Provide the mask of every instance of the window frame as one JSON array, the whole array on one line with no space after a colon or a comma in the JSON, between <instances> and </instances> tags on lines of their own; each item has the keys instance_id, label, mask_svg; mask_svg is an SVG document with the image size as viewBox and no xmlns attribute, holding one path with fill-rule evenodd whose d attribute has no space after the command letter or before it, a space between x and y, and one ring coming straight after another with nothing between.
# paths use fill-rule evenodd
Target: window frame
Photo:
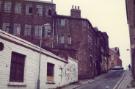
<instances>
[{"instance_id":1,"label":"window frame","mask_svg":"<svg viewBox=\"0 0 135 89\"><path fill-rule=\"evenodd\" d=\"M68 35L67 43L70 45L72 44L72 39L70 35Z\"/></svg>"},{"instance_id":2,"label":"window frame","mask_svg":"<svg viewBox=\"0 0 135 89\"><path fill-rule=\"evenodd\" d=\"M18 83L24 83L25 81L25 69L26 55L16 52L12 51L11 58L10 70L9 81L11 83L15 82ZM22 71L19 70L22 69ZM20 59L19 57L20 55Z\"/></svg>"},{"instance_id":3,"label":"window frame","mask_svg":"<svg viewBox=\"0 0 135 89\"><path fill-rule=\"evenodd\" d=\"M9 33L10 29L10 23L3 23L2 28L2 30Z\"/></svg>"},{"instance_id":4,"label":"window frame","mask_svg":"<svg viewBox=\"0 0 135 89\"><path fill-rule=\"evenodd\" d=\"M43 27L44 29L43 28L43 33L44 37L50 37L51 35L52 30L51 25L52 24L48 24Z\"/></svg>"},{"instance_id":5,"label":"window frame","mask_svg":"<svg viewBox=\"0 0 135 89\"><path fill-rule=\"evenodd\" d=\"M59 39L60 40L60 44L64 44L65 43L65 39L64 35L61 35Z\"/></svg>"},{"instance_id":6,"label":"window frame","mask_svg":"<svg viewBox=\"0 0 135 89\"><path fill-rule=\"evenodd\" d=\"M15 23L14 22L14 26L13 29L14 27L13 31L13 35L20 36L21 34L21 24Z\"/></svg>"},{"instance_id":7,"label":"window frame","mask_svg":"<svg viewBox=\"0 0 135 89\"><path fill-rule=\"evenodd\" d=\"M31 36L32 29L32 25L25 24L24 29L24 36Z\"/></svg>"},{"instance_id":8,"label":"window frame","mask_svg":"<svg viewBox=\"0 0 135 89\"><path fill-rule=\"evenodd\" d=\"M18 2L16 2L15 5L14 9L16 10L14 10L16 14L21 14L22 12L22 4Z\"/></svg>"},{"instance_id":9,"label":"window frame","mask_svg":"<svg viewBox=\"0 0 135 89\"><path fill-rule=\"evenodd\" d=\"M3 1L0 1L0 13L2 11L2 7Z\"/></svg>"},{"instance_id":10,"label":"window frame","mask_svg":"<svg viewBox=\"0 0 135 89\"><path fill-rule=\"evenodd\" d=\"M12 2L10 1L5 1L4 4L4 12L10 13L12 9Z\"/></svg>"},{"instance_id":11,"label":"window frame","mask_svg":"<svg viewBox=\"0 0 135 89\"><path fill-rule=\"evenodd\" d=\"M31 4L26 4L25 9L25 14L28 15L32 15L33 13L33 5ZM31 8L31 13L30 11Z\"/></svg>"},{"instance_id":12,"label":"window frame","mask_svg":"<svg viewBox=\"0 0 135 89\"><path fill-rule=\"evenodd\" d=\"M54 78L55 74L55 64L48 62L47 63L47 83L54 83L54 80L55 76ZM52 71L49 70L53 69L52 70ZM50 65L50 69L49 67ZM53 79L50 79L51 78Z\"/></svg>"},{"instance_id":13,"label":"window frame","mask_svg":"<svg viewBox=\"0 0 135 89\"><path fill-rule=\"evenodd\" d=\"M34 36L40 38L42 35L42 31L41 33L42 29L42 26L40 25L35 25L34 34Z\"/></svg>"},{"instance_id":14,"label":"window frame","mask_svg":"<svg viewBox=\"0 0 135 89\"><path fill-rule=\"evenodd\" d=\"M65 27L66 23L66 19L61 19L60 22L61 27Z\"/></svg>"},{"instance_id":15,"label":"window frame","mask_svg":"<svg viewBox=\"0 0 135 89\"><path fill-rule=\"evenodd\" d=\"M43 16L43 5L36 5L36 15L41 16Z\"/></svg>"}]
</instances>

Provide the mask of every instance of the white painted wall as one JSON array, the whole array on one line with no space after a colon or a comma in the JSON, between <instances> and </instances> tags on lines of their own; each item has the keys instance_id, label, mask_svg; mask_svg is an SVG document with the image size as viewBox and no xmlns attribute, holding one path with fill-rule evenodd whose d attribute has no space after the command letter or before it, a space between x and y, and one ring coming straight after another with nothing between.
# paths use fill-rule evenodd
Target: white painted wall
<instances>
[{"instance_id":1,"label":"white painted wall","mask_svg":"<svg viewBox=\"0 0 135 89\"><path fill-rule=\"evenodd\" d=\"M38 71L39 57L39 53L33 50L27 48L23 46L15 44L15 43L7 41L8 40L2 39L5 38L14 41L16 41L16 43L19 43L24 45L28 47L29 42L23 40L14 36L8 34L2 31L0 31L0 42L4 43L4 50L2 51L0 51L0 89L36 89L38 76ZM69 59L67 62L53 54L45 50L41 51L49 55L54 56L52 57L51 57L44 54L41 55L41 77L40 75L41 83L41 89L55 88L61 86L74 82L78 81L78 62L73 59L69 57ZM27 85L22 87L19 86L15 87L16 86L8 86L14 83L9 82L10 71L11 55L12 51L20 53L26 55L25 63L24 76L24 82L20 84L22 85ZM47 84L47 62L49 62L55 64L54 70L54 80L55 84ZM29 47L36 50L39 50L38 47L32 44L30 44ZM15 85L20 85L16 83L15 83L14 84ZM57 57L55 58L57 59L53 58L53 57Z\"/></svg>"}]
</instances>

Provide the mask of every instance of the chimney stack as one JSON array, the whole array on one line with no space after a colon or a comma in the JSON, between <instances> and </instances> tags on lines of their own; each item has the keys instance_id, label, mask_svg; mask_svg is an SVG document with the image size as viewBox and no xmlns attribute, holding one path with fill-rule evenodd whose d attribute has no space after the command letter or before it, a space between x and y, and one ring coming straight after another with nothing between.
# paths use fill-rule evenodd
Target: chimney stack
<instances>
[{"instance_id":1,"label":"chimney stack","mask_svg":"<svg viewBox=\"0 0 135 89\"><path fill-rule=\"evenodd\" d=\"M76 6L72 5L71 14L72 17L77 18L81 18L81 11L79 6Z\"/></svg>"}]
</instances>

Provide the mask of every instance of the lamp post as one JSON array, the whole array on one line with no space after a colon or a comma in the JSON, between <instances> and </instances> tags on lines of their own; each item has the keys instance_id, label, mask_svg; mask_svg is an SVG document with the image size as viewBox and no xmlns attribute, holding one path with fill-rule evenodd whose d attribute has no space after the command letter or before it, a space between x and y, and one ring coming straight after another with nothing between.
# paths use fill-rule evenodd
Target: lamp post
<instances>
[{"instance_id":1,"label":"lamp post","mask_svg":"<svg viewBox=\"0 0 135 89\"><path fill-rule=\"evenodd\" d=\"M40 89L40 72L41 60L41 55L42 43L42 35L44 27L44 25L40 31L40 43L39 48L40 46L39 52L40 50L39 55L39 61L38 72L38 76L37 85L37 89Z\"/></svg>"},{"instance_id":2,"label":"lamp post","mask_svg":"<svg viewBox=\"0 0 135 89\"><path fill-rule=\"evenodd\" d=\"M40 32L40 43L39 48L40 46L39 52L40 50L39 55L39 61L38 72L38 76L37 85L37 89L40 89L40 75L41 69L40 71L41 67L40 69L41 65L41 59L42 47L43 34L43 30L47 30L45 29L48 25L49 24L44 24Z\"/></svg>"}]
</instances>

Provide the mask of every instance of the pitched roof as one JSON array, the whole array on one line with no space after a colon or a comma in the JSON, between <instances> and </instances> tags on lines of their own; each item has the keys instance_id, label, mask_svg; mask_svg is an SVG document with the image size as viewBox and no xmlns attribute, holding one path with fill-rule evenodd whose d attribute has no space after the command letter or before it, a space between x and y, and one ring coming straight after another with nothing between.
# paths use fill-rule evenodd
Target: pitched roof
<instances>
[{"instance_id":1,"label":"pitched roof","mask_svg":"<svg viewBox=\"0 0 135 89\"><path fill-rule=\"evenodd\" d=\"M8 41L16 44L24 47L32 50L36 52L40 52L41 51L41 53L44 55L49 56L58 60L65 62L67 62L67 60L65 60L62 58L46 50L41 48L41 50L40 49L40 47L31 43L32 42L29 42L18 37L5 32L1 30L0 31L0 38Z\"/></svg>"}]
</instances>

